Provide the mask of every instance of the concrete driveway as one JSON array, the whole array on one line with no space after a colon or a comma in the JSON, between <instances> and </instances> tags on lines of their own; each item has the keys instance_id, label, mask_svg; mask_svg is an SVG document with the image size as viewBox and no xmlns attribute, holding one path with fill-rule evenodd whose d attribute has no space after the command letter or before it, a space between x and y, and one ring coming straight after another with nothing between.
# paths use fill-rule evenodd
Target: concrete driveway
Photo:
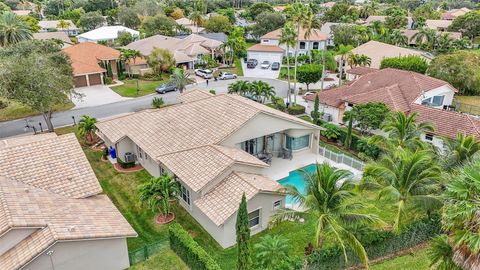
<instances>
[{"instance_id":1,"label":"concrete driveway","mask_svg":"<svg viewBox=\"0 0 480 270\"><path fill-rule=\"evenodd\" d=\"M107 86L103 85L97 85L93 86L77 88L76 87L75 91L83 95L81 98L77 98L73 97L72 101L75 105L75 109L78 108L90 107L112 103L127 100L132 98L122 97Z\"/></svg>"},{"instance_id":2,"label":"concrete driveway","mask_svg":"<svg viewBox=\"0 0 480 270\"><path fill-rule=\"evenodd\" d=\"M279 77L280 69L278 70L271 70L271 68L267 69L261 69L260 67L261 63L257 63L259 64L253 69L248 69L246 64L242 58L242 67L244 75L244 77L269 78L267 79L276 79Z\"/></svg>"}]
</instances>

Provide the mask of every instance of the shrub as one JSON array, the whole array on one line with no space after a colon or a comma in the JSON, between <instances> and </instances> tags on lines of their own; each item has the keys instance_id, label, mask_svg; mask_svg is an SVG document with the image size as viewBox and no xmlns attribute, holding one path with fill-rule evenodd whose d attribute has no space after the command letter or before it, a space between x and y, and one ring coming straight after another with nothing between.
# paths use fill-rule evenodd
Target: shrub
<instances>
[{"instance_id":1,"label":"shrub","mask_svg":"<svg viewBox=\"0 0 480 270\"><path fill-rule=\"evenodd\" d=\"M208 92L214 95L216 95L216 91L213 89L212 89Z\"/></svg>"},{"instance_id":2,"label":"shrub","mask_svg":"<svg viewBox=\"0 0 480 270\"><path fill-rule=\"evenodd\" d=\"M301 105L297 104L293 105L291 105L287 108L287 112L292 115L297 115L304 114L305 112L305 107Z\"/></svg>"},{"instance_id":3,"label":"shrub","mask_svg":"<svg viewBox=\"0 0 480 270\"><path fill-rule=\"evenodd\" d=\"M272 108L274 108L283 112L287 109L286 108L285 103L283 99L277 96L275 96L271 98L271 99L273 106Z\"/></svg>"},{"instance_id":4,"label":"shrub","mask_svg":"<svg viewBox=\"0 0 480 270\"><path fill-rule=\"evenodd\" d=\"M107 159L109 152L107 147L105 145L105 147L102 151L102 155L103 159Z\"/></svg>"},{"instance_id":5,"label":"shrub","mask_svg":"<svg viewBox=\"0 0 480 270\"><path fill-rule=\"evenodd\" d=\"M325 123L321 126L326 129L321 131L321 135L325 137L330 140L337 140L341 135L341 129L337 126L335 124L329 123Z\"/></svg>"},{"instance_id":6,"label":"shrub","mask_svg":"<svg viewBox=\"0 0 480 270\"><path fill-rule=\"evenodd\" d=\"M107 85L109 85L113 83L113 79L111 77L105 76L104 79L104 83Z\"/></svg>"},{"instance_id":7,"label":"shrub","mask_svg":"<svg viewBox=\"0 0 480 270\"><path fill-rule=\"evenodd\" d=\"M389 58L386 58L381 61L381 65L380 67L381 69L388 68L394 68L404 70L413 71L418 73L425 74L428 67L428 63L422 57L413 55L409 55L411 56L405 56Z\"/></svg>"},{"instance_id":8,"label":"shrub","mask_svg":"<svg viewBox=\"0 0 480 270\"><path fill-rule=\"evenodd\" d=\"M156 108L160 108L164 105L164 101L163 98L154 97L152 100L152 107Z\"/></svg>"},{"instance_id":9,"label":"shrub","mask_svg":"<svg viewBox=\"0 0 480 270\"><path fill-rule=\"evenodd\" d=\"M123 81L124 80L126 79L126 75L124 74L122 74L118 76L119 80Z\"/></svg>"},{"instance_id":10,"label":"shrub","mask_svg":"<svg viewBox=\"0 0 480 270\"><path fill-rule=\"evenodd\" d=\"M319 81L321 79L322 75L322 65L316 64L307 64L300 66L297 71L297 80L301 83L302 83L306 84L307 90L308 91L309 90L309 86L311 83L315 83Z\"/></svg>"},{"instance_id":11,"label":"shrub","mask_svg":"<svg viewBox=\"0 0 480 270\"><path fill-rule=\"evenodd\" d=\"M8 107L8 103L5 101L0 100L0 109L4 109L4 108Z\"/></svg>"},{"instance_id":12,"label":"shrub","mask_svg":"<svg viewBox=\"0 0 480 270\"><path fill-rule=\"evenodd\" d=\"M199 245L194 240L182 227L182 226L176 223L177 224L172 224L169 228L169 234L170 246L173 251L188 265L190 269L209 270L220 270L221 268L213 258Z\"/></svg>"},{"instance_id":13,"label":"shrub","mask_svg":"<svg viewBox=\"0 0 480 270\"><path fill-rule=\"evenodd\" d=\"M121 159L117 157L117 161L120 167L126 169L135 167L135 161L127 162L122 161Z\"/></svg>"}]
</instances>

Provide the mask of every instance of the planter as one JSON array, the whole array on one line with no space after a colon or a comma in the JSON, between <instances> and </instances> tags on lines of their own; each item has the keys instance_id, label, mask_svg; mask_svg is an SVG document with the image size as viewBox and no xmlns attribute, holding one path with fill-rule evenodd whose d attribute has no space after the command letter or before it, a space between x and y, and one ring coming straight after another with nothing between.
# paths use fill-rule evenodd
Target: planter
<instances>
[{"instance_id":1,"label":"planter","mask_svg":"<svg viewBox=\"0 0 480 270\"><path fill-rule=\"evenodd\" d=\"M170 213L166 216L160 214L156 216L155 221L158 224L167 224L174 220L175 218L175 217L174 213Z\"/></svg>"}]
</instances>

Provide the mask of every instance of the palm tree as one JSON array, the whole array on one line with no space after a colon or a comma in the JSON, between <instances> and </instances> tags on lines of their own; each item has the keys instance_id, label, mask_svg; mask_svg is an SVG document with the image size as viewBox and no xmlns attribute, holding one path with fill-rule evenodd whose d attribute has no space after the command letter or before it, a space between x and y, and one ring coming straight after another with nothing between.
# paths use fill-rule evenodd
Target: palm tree
<instances>
[{"instance_id":1,"label":"palm tree","mask_svg":"<svg viewBox=\"0 0 480 270\"><path fill-rule=\"evenodd\" d=\"M389 36L390 41L393 45L400 46L407 46L408 44L408 38L403 34L401 30L397 29L394 29L390 34L390 38Z\"/></svg>"},{"instance_id":2,"label":"palm tree","mask_svg":"<svg viewBox=\"0 0 480 270\"><path fill-rule=\"evenodd\" d=\"M228 93L231 94L237 94L243 96L244 96L249 93L250 93L251 89L251 83L248 81L243 80L239 80L233 83L228 86Z\"/></svg>"},{"instance_id":3,"label":"palm tree","mask_svg":"<svg viewBox=\"0 0 480 270\"><path fill-rule=\"evenodd\" d=\"M302 210L286 209L280 209L272 216L271 223L275 225L285 221L314 220L316 225L315 233L314 246L320 250L323 246L325 235L330 235L336 239L334 241L339 243L343 251L345 261L348 261L346 245L350 246L352 250L359 258L362 263L368 266L368 258L365 249L355 236L349 231L348 226L356 224L363 224L377 222L379 221L378 217L368 214L361 214L354 210L362 209L362 204L347 199L354 197L353 186L351 178L352 174L349 171L337 169L331 166L327 163L322 164L317 164L315 173L311 174L305 173L306 183L306 194L301 193L295 186L287 186L287 189Z\"/></svg>"},{"instance_id":4,"label":"palm tree","mask_svg":"<svg viewBox=\"0 0 480 270\"><path fill-rule=\"evenodd\" d=\"M447 139L446 148L445 162L446 168L451 169L462 165L472 160L475 154L480 151L480 141L476 137L472 136L467 136L463 133L459 132L455 139Z\"/></svg>"},{"instance_id":5,"label":"palm tree","mask_svg":"<svg viewBox=\"0 0 480 270\"><path fill-rule=\"evenodd\" d=\"M442 171L435 161L431 151L427 150L417 150L413 152L407 149L397 148L397 149L382 156L378 161L370 163L365 167L362 185L368 188L379 190L379 199L385 198L396 203L397 207L395 220L393 227L395 232L399 233L405 221L405 214L407 207L411 206L424 209L430 211L441 206L440 200L434 196L438 189L442 174Z\"/></svg>"},{"instance_id":6,"label":"palm tree","mask_svg":"<svg viewBox=\"0 0 480 270\"><path fill-rule=\"evenodd\" d=\"M256 258L256 263L260 269L272 270L281 269L290 269L287 258L289 257L290 247L287 239L279 235L266 235L261 238L261 242L254 245L254 249Z\"/></svg>"},{"instance_id":7,"label":"palm tree","mask_svg":"<svg viewBox=\"0 0 480 270\"><path fill-rule=\"evenodd\" d=\"M171 200L176 199L179 194L179 187L178 182L175 181L174 178L164 173L161 177L153 177L147 182L142 184L138 187L139 195L141 202L146 204L152 211L159 211L161 216L166 220L171 213Z\"/></svg>"},{"instance_id":8,"label":"palm tree","mask_svg":"<svg viewBox=\"0 0 480 270\"><path fill-rule=\"evenodd\" d=\"M93 137L97 129L96 126L97 119L96 118L85 115L83 115L81 120L79 121L78 128L79 134L87 139L87 141L93 142L94 137Z\"/></svg>"},{"instance_id":9,"label":"palm tree","mask_svg":"<svg viewBox=\"0 0 480 270\"><path fill-rule=\"evenodd\" d=\"M373 37L373 39L377 39L379 37L384 35L386 31L386 29L383 22L379 21L373 21L369 27L368 27L370 30Z\"/></svg>"},{"instance_id":10,"label":"palm tree","mask_svg":"<svg viewBox=\"0 0 480 270\"><path fill-rule=\"evenodd\" d=\"M338 49L337 54L341 56L340 61L340 65L339 67L340 71L339 78L339 85L343 84L342 83L343 73L344 71L344 67L346 60L351 53L351 51L353 48L353 46L351 45L346 45L340 44Z\"/></svg>"},{"instance_id":11,"label":"palm tree","mask_svg":"<svg viewBox=\"0 0 480 270\"><path fill-rule=\"evenodd\" d=\"M176 86L176 89L178 89L180 93L183 93L187 85L192 83L196 81L195 80L191 78L189 78L190 73L185 73L183 69L176 68L171 75L169 81Z\"/></svg>"},{"instance_id":12,"label":"palm tree","mask_svg":"<svg viewBox=\"0 0 480 270\"><path fill-rule=\"evenodd\" d=\"M253 95L258 102L264 103L269 99L273 98L275 95L274 87L265 82L258 80L259 81L254 81L250 83L250 90Z\"/></svg>"},{"instance_id":13,"label":"palm tree","mask_svg":"<svg viewBox=\"0 0 480 270\"><path fill-rule=\"evenodd\" d=\"M153 70L155 74L159 75L163 72L164 72L168 71L171 67L175 66L175 59L172 53L166 49L154 47L150 54L147 58L146 61L148 64Z\"/></svg>"},{"instance_id":14,"label":"palm tree","mask_svg":"<svg viewBox=\"0 0 480 270\"><path fill-rule=\"evenodd\" d=\"M142 57L142 55L140 51L131 49L119 48L120 52L120 58L124 63L128 63L131 60L133 60L133 64L135 64L137 59L138 58ZM132 73L131 75L131 69L130 65L128 65L129 69L127 72L128 72L131 77Z\"/></svg>"},{"instance_id":15,"label":"palm tree","mask_svg":"<svg viewBox=\"0 0 480 270\"><path fill-rule=\"evenodd\" d=\"M453 48L453 40L449 35L448 33L443 33L439 35L437 39L437 46L436 48L438 52L445 53L451 51Z\"/></svg>"},{"instance_id":16,"label":"palm tree","mask_svg":"<svg viewBox=\"0 0 480 270\"><path fill-rule=\"evenodd\" d=\"M227 41L220 46L224 49L225 53L227 48L229 51L230 57L229 64L232 65L234 61L234 55L237 55L242 52L246 50L246 44L244 36L244 29L240 27L235 27L231 33L227 36Z\"/></svg>"},{"instance_id":17,"label":"palm tree","mask_svg":"<svg viewBox=\"0 0 480 270\"><path fill-rule=\"evenodd\" d=\"M279 41L280 44L285 44L287 49L286 49L287 71L288 91L287 98L287 102L291 104L291 88L290 67L290 48L295 46L295 42L298 34L295 30L294 26L291 22L287 22L284 26L281 31L281 35Z\"/></svg>"},{"instance_id":18,"label":"palm tree","mask_svg":"<svg viewBox=\"0 0 480 270\"><path fill-rule=\"evenodd\" d=\"M426 43L429 48L434 49L435 49L437 41L437 34L436 30L427 28L421 28L419 31L412 36L411 40L415 40L415 41L417 45L421 45Z\"/></svg>"},{"instance_id":19,"label":"palm tree","mask_svg":"<svg viewBox=\"0 0 480 270\"><path fill-rule=\"evenodd\" d=\"M461 270L461 268L456 265L453 260L454 250L450 245L448 241L448 235L440 235L433 238L431 242L430 246L427 250L427 255L430 261L430 267L439 270Z\"/></svg>"},{"instance_id":20,"label":"palm tree","mask_svg":"<svg viewBox=\"0 0 480 270\"><path fill-rule=\"evenodd\" d=\"M472 44L471 45L471 41L468 38L464 37L462 37L462 38L454 40L453 43L454 48L457 50L461 50L470 48Z\"/></svg>"},{"instance_id":21,"label":"palm tree","mask_svg":"<svg viewBox=\"0 0 480 270\"><path fill-rule=\"evenodd\" d=\"M201 12L196 10L195 10L190 14L189 19L194 22L194 26L196 26L196 32L198 35L198 29L201 24L202 24L203 20L203 16Z\"/></svg>"},{"instance_id":22,"label":"palm tree","mask_svg":"<svg viewBox=\"0 0 480 270\"><path fill-rule=\"evenodd\" d=\"M66 21L62 19L60 20L59 20L56 26L57 28L62 29L66 29L68 30L70 26L69 22Z\"/></svg>"},{"instance_id":23,"label":"palm tree","mask_svg":"<svg viewBox=\"0 0 480 270\"><path fill-rule=\"evenodd\" d=\"M32 34L30 28L25 22L12 12L5 12L2 14L0 14L0 46L6 46L17 43L24 40L28 40L32 38Z\"/></svg>"}]
</instances>

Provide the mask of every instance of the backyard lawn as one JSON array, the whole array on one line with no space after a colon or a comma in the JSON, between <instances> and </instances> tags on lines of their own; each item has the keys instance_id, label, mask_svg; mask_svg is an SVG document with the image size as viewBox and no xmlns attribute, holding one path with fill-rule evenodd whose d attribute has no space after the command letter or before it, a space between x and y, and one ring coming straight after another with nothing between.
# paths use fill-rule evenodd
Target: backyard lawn
<instances>
[{"instance_id":1,"label":"backyard lawn","mask_svg":"<svg viewBox=\"0 0 480 270\"><path fill-rule=\"evenodd\" d=\"M21 104L15 101L9 101L7 107L0 110L0 122L12 120L32 116L39 115L39 112L33 110L27 106ZM63 111L68 110L74 107L73 103L69 102L69 103L56 106L54 109L56 111ZM6 101L6 100L0 97L0 101Z\"/></svg>"},{"instance_id":2,"label":"backyard lawn","mask_svg":"<svg viewBox=\"0 0 480 270\"><path fill-rule=\"evenodd\" d=\"M403 256L396 257L378 264L371 265L370 270L399 270L403 269L408 270L425 270L430 269L429 264L429 260L427 256L427 250L428 249L424 248Z\"/></svg>"},{"instance_id":3,"label":"backyard lawn","mask_svg":"<svg viewBox=\"0 0 480 270\"><path fill-rule=\"evenodd\" d=\"M112 90L122 96L127 97L136 97L151 94L155 92L155 88L164 82L168 79L168 74L163 75L164 80L148 81L139 79L138 82L139 91L137 95L137 79L129 79L123 80L124 84L119 86L112 87Z\"/></svg>"},{"instance_id":4,"label":"backyard lawn","mask_svg":"<svg viewBox=\"0 0 480 270\"><path fill-rule=\"evenodd\" d=\"M476 115L480 115L480 96L455 96L454 102L454 106L456 101L460 103L459 110L463 112L472 114Z\"/></svg>"}]
</instances>

